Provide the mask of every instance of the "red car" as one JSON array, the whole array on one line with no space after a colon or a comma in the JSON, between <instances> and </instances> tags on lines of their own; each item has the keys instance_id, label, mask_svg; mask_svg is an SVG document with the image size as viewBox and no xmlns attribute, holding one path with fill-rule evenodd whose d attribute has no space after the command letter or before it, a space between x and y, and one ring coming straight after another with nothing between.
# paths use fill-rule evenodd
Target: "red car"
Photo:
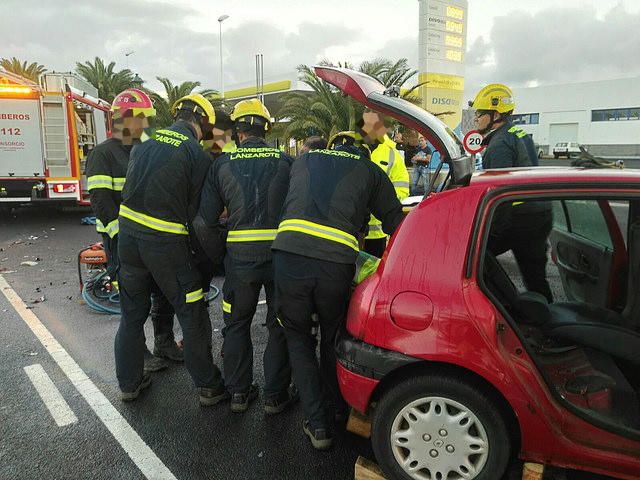
<instances>
[{"instance_id":1,"label":"red car","mask_svg":"<svg viewBox=\"0 0 640 480\"><path fill-rule=\"evenodd\" d=\"M410 212L391 240L377 272L357 287L352 298L344 334L337 340L338 374L342 394L349 404L372 418L372 444L379 463L389 479L455 480L499 480L513 454L528 461L603 474L628 480L640 478L640 225L640 171L539 168L471 172L471 163L454 135L437 118L390 94L375 80L353 71L317 66L317 74L368 107L394 117L427 137L450 165L450 175L442 191L428 196ZM545 269L553 292L553 302L524 289L522 278L510 254L494 257L485 246L499 206L514 208L523 201L553 209L553 227L548 239L552 260Z\"/></svg>"}]
</instances>

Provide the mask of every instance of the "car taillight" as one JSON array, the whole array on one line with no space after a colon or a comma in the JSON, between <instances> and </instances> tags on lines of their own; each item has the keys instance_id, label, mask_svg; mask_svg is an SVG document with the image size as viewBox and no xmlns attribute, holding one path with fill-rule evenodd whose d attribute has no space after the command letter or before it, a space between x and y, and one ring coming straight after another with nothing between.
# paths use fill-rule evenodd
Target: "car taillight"
<instances>
[{"instance_id":1,"label":"car taillight","mask_svg":"<svg viewBox=\"0 0 640 480\"><path fill-rule=\"evenodd\" d=\"M56 183L51 187L53 187L53 191L56 193L75 193L77 189L77 185L72 183L71 184L65 183Z\"/></svg>"},{"instance_id":2,"label":"car taillight","mask_svg":"<svg viewBox=\"0 0 640 480\"><path fill-rule=\"evenodd\" d=\"M364 339L367 322L372 312L371 306L379 281L379 275L373 274L362 282L354 291L351 298L347 315L346 328L349 333L356 338L360 339Z\"/></svg>"}]
</instances>

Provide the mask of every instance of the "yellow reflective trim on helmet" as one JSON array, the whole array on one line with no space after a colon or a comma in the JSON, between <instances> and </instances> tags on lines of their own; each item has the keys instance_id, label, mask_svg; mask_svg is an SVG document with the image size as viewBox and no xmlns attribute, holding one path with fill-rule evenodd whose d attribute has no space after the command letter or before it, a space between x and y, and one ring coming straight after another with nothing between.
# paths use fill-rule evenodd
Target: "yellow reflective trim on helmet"
<instances>
[{"instance_id":1,"label":"yellow reflective trim on helmet","mask_svg":"<svg viewBox=\"0 0 640 480\"><path fill-rule=\"evenodd\" d=\"M222 306L223 312L230 314L232 309L232 307L231 303L226 302L223 298L222 302Z\"/></svg>"},{"instance_id":2,"label":"yellow reflective trim on helmet","mask_svg":"<svg viewBox=\"0 0 640 480\"><path fill-rule=\"evenodd\" d=\"M359 247L356 238L352 235L336 228L330 227L306 220L300 219L288 219L281 222L277 232L291 231L305 234L343 244L359 252Z\"/></svg>"},{"instance_id":3,"label":"yellow reflective trim on helmet","mask_svg":"<svg viewBox=\"0 0 640 480\"><path fill-rule=\"evenodd\" d=\"M137 212L122 204L120 207L120 216L121 216L154 230L163 232L183 235L187 235L188 231L185 225L173 222L170 222L156 218Z\"/></svg>"},{"instance_id":4,"label":"yellow reflective trim on helmet","mask_svg":"<svg viewBox=\"0 0 640 480\"><path fill-rule=\"evenodd\" d=\"M203 290L201 287L200 289L187 293L185 299L186 303L193 303L203 299L204 297Z\"/></svg>"}]
</instances>

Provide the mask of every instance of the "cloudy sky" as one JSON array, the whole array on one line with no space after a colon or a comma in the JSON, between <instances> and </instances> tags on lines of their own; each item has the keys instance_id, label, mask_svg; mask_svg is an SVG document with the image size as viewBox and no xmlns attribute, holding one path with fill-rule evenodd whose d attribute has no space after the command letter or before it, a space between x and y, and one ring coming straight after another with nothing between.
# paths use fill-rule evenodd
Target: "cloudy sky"
<instances>
[{"instance_id":1,"label":"cloudy sky","mask_svg":"<svg viewBox=\"0 0 640 480\"><path fill-rule=\"evenodd\" d=\"M223 24L223 51L226 86L251 81L254 77L254 54L263 53L266 79L281 76L293 71L298 63L311 64L322 59L355 63L380 56L396 59L405 57L418 68L418 2L413 0L85 0L74 2L66 0L2 0L4 16L0 37L0 56L40 62L51 70L66 71L74 68L75 62L92 59L96 56L115 61L120 68L129 67L147 81L148 87L157 88L156 76L169 77L172 81L199 80L205 87L220 88L218 17L226 13L230 17ZM640 76L640 0L469 0L466 86L472 91L480 84L497 81L519 86L634 76ZM125 52L135 51L126 59Z\"/></svg>"}]
</instances>

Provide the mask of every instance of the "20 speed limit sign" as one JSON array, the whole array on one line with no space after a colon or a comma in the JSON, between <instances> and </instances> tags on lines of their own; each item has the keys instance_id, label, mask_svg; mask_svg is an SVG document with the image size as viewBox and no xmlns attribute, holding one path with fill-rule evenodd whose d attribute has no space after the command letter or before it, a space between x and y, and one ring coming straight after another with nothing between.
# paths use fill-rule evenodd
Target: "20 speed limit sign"
<instances>
[{"instance_id":1,"label":"20 speed limit sign","mask_svg":"<svg viewBox=\"0 0 640 480\"><path fill-rule=\"evenodd\" d=\"M483 136L476 130L471 130L464 136L463 143L465 149L468 153L472 154L476 154L484 150L485 146L482 144L483 140Z\"/></svg>"}]
</instances>

